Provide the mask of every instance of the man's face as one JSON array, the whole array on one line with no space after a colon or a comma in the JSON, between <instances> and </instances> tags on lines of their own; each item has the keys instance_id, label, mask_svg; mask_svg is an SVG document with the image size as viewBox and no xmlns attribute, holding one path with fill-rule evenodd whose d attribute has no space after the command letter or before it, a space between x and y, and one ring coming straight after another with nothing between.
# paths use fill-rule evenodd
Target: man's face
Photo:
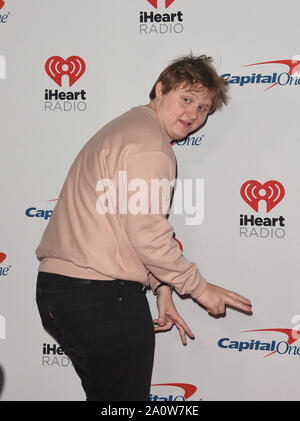
<instances>
[{"instance_id":1,"label":"man's face","mask_svg":"<svg viewBox=\"0 0 300 421\"><path fill-rule=\"evenodd\" d=\"M176 88L165 94L162 93L162 83L158 82L156 87L157 107L157 111L170 138L174 140L182 139L199 128L204 123L206 119L212 103L208 89L199 84L191 89L183 83Z\"/></svg>"}]
</instances>

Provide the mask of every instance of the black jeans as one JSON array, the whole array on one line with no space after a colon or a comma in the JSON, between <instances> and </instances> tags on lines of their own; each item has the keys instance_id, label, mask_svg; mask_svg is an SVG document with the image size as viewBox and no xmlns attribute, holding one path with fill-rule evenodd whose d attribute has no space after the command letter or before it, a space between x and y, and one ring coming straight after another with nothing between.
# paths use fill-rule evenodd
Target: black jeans
<instances>
[{"instance_id":1,"label":"black jeans","mask_svg":"<svg viewBox=\"0 0 300 421\"><path fill-rule=\"evenodd\" d=\"M38 272L36 298L43 326L48 332L60 345L71 360L74 367L81 380L88 401L147 401L149 396L154 353L155 337L153 323L146 295L142 284L133 281L119 280L109 281L80 279L44 272Z\"/></svg>"}]
</instances>

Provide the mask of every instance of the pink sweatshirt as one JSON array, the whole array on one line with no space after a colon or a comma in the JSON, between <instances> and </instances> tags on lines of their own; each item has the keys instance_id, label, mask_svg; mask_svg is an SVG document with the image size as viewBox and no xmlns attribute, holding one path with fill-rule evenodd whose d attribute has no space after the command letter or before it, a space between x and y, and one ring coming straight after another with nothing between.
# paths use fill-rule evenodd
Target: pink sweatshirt
<instances>
[{"instance_id":1,"label":"pink sweatshirt","mask_svg":"<svg viewBox=\"0 0 300 421\"><path fill-rule=\"evenodd\" d=\"M138 188L125 189L136 179L142 179L149 188L143 199L151 198L151 179L176 179L176 159L168 136L156 113L147 106L138 106L123 114L106 125L93 136L80 151L71 167L61 191L58 201L36 251L37 258L41 261L39 271L51 272L78 278L106 280L122 279L140 282L154 290L161 281L173 286L179 294L189 294L194 298L199 297L208 283L200 274L196 264L190 262L183 256L179 246L173 237L173 229L161 207L164 200L170 200L166 195L159 202L159 212L150 211L135 214L131 211L126 212L127 208L138 208L143 200L142 196L137 200ZM122 191L127 191L127 206L120 202L119 191L125 186ZM117 195L108 193L107 181L102 181L108 179L116 187ZM113 211L105 212L109 203L116 205ZM120 174L126 174L127 180L120 178ZM112 200L103 200L104 194Z\"/></svg>"}]
</instances>

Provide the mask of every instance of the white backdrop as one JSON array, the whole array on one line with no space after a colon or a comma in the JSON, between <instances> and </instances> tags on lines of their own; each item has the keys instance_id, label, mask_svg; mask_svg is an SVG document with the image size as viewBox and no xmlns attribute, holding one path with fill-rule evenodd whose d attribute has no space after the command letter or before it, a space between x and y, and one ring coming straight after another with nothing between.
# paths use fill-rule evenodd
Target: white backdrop
<instances>
[{"instance_id":1,"label":"white backdrop","mask_svg":"<svg viewBox=\"0 0 300 421\"><path fill-rule=\"evenodd\" d=\"M0 86L1 146L0 161L1 187L0 284L0 360L2 384L1 400L84 400L84 393L67 357L42 328L35 302L35 286L38 263L35 251L70 165L84 143L103 125L131 107L147 103L149 91L161 70L173 59L189 53L211 55L219 74L231 76L231 100L229 106L209 118L207 124L188 142L174 145L180 178L204 179L204 221L198 226L186 226L183 215L171 215L170 221L188 259L197 263L202 274L211 282L236 291L251 299L253 306L252 317L228 308L226 317L216 318L210 316L190 299L183 299L174 293L176 306L197 337L183 347L176 330L156 335L156 351L150 400L289 400L299 400L298 360L300 356L300 342L295 334L300 330L299 277L299 125L300 86L298 82L299 55L299 1L255 0L246 3L236 0L204 2L197 0L154 1L140 0L26 0L0 0ZM79 56L86 65L84 73L71 87L68 76L63 76L61 87L45 71L45 62L52 56ZM58 99L45 102L45 91L79 92L77 100ZM256 190L239 191L246 181L260 182ZM240 215L246 215L255 225L240 226ZM155 298L148 292L153 317L157 316ZM256 210L249 205L258 191L261 199ZM274 200L276 205L268 212L266 205ZM263 184L273 180L271 191Z\"/></svg>"}]
</instances>

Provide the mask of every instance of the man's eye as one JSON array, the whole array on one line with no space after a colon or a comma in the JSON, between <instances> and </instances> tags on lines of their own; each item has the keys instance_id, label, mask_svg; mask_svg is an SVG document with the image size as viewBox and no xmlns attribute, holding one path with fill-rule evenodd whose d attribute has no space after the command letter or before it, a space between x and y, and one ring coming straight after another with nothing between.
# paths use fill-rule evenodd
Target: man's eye
<instances>
[{"instance_id":1,"label":"man's eye","mask_svg":"<svg viewBox=\"0 0 300 421\"><path fill-rule=\"evenodd\" d=\"M184 102L188 103L190 100L188 98L184 98Z\"/></svg>"},{"instance_id":2,"label":"man's eye","mask_svg":"<svg viewBox=\"0 0 300 421\"><path fill-rule=\"evenodd\" d=\"M207 115L208 111L207 107L199 106L199 109L205 113L206 113Z\"/></svg>"}]
</instances>

